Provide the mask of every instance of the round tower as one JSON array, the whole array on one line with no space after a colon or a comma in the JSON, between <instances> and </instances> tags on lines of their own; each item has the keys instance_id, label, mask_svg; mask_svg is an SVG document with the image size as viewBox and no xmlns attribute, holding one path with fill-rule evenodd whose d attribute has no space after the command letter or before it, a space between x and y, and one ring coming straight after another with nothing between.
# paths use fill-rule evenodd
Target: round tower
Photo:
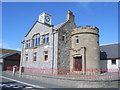
<instances>
[{"instance_id":1,"label":"round tower","mask_svg":"<svg viewBox=\"0 0 120 90\"><path fill-rule=\"evenodd\" d=\"M79 72L83 74L90 73L95 72L93 73L98 73L100 68L100 59L99 44L99 31L97 27L92 28L91 26L87 26L84 28L80 26L76 28L72 31L71 35L72 34L71 40L72 38L71 53L70 68L71 72Z\"/></svg>"}]
</instances>

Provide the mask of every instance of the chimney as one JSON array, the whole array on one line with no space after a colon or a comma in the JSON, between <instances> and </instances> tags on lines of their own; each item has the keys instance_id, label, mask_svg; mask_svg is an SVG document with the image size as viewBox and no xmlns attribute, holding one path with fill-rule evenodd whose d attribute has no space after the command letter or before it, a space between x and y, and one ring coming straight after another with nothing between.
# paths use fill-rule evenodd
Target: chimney
<instances>
[{"instance_id":1,"label":"chimney","mask_svg":"<svg viewBox=\"0 0 120 90\"><path fill-rule=\"evenodd\" d=\"M74 21L74 16L72 11L68 10L68 12L66 16L67 21L68 20L70 20Z\"/></svg>"}]
</instances>

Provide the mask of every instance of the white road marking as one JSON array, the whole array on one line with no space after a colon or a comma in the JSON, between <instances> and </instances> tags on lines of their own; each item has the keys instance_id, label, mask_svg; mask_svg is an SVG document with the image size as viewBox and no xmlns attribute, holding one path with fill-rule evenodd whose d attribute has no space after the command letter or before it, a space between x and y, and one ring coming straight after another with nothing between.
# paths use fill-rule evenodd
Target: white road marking
<instances>
[{"instance_id":1,"label":"white road marking","mask_svg":"<svg viewBox=\"0 0 120 90\"><path fill-rule=\"evenodd\" d=\"M9 85L12 86L16 86L14 85Z\"/></svg>"},{"instance_id":2,"label":"white road marking","mask_svg":"<svg viewBox=\"0 0 120 90\"><path fill-rule=\"evenodd\" d=\"M33 88L31 87L24 87L27 88Z\"/></svg>"},{"instance_id":3,"label":"white road marking","mask_svg":"<svg viewBox=\"0 0 120 90\"><path fill-rule=\"evenodd\" d=\"M31 84L20 81L13 79L2 76L0 76L2 78L3 78L14 81L20 83L25 84L29 86L31 86L37 88L46 88L44 87L43 87L36 85Z\"/></svg>"}]
</instances>

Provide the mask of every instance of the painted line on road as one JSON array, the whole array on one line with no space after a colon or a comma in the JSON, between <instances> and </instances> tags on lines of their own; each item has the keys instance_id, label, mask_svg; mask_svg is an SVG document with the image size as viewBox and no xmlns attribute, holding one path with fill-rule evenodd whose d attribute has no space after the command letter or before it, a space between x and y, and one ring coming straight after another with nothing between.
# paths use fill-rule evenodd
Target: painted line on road
<instances>
[{"instance_id":1,"label":"painted line on road","mask_svg":"<svg viewBox=\"0 0 120 90\"><path fill-rule=\"evenodd\" d=\"M27 83L13 79L7 77L1 76L0 77L1 78L2 78L14 81L20 83L25 84L29 86L31 86L37 88L44 88L46 87L42 87L37 85Z\"/></svg>"}]
</instances>

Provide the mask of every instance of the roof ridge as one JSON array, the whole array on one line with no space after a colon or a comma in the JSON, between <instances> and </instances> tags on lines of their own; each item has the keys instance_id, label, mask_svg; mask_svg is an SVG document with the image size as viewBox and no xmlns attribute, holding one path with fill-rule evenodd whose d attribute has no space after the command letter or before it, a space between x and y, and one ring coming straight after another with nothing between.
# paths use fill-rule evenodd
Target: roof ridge
<instances>
[{"instance_id":1,"label":"roof ridge","mask_svg":"<svg viewBox=\"0 0 120 90\"><path fill-rule=\"evenodd\" d=\"M15 52L13 53L7 53L4 55L0 56L0 58L5 58L12 55L17 54L21 55L20 54L20 53Z\"/></svg>"},{"instance_id":2,"label":"roof ridge","mask_svg":"<svg viewBox=\"0 0 120 90\"><path fill-rule=\"evenodd\" d=\"M103 44L99 46L105 46L114 45L118 44L119 46L120 43L116 43L118 42L115 43Z\"/></svg>"},{"instance_id":3,"label":"roof ridge","mask_svg":"<svg viewBox=\"0 0 120 90\"><path fill-rule=\"evenodd\" d=\"M4 48L0 48L0 50L7 50L16 51L20 51L18 50L10 49Z\"/></svg>"},{"instance_id":4,"label":"roof ridge","mask_svg":"<svg viewBox=\"0 0 120 90\"><path fill-rule=\"evenodd\" d=\"M57 30L61 28L65 25L66 25L66 23L70 20L66 20L68 21L65 21L61 23L54 26L54 29ZM57 28L57 26L58 26L58 27Z\"/></svg>"}]
</instances>

